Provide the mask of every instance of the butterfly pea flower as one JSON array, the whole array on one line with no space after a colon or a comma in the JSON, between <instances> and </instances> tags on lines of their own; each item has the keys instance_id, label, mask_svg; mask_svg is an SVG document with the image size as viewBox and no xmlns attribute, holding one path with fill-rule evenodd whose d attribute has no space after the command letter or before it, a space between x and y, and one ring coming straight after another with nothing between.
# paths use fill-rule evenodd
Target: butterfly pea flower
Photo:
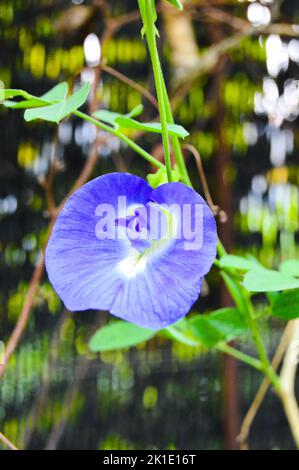
<instances>
[{"instance_id":1,"label":"butterfly pea flower","mask_svg":"<svg viewBox=\"0 0 299 470\"><path fill-rule=\"evenodd\" d=\"M202 197L192 189L180 182L166 183L154 189L142 178L126 173L113 173L101 176L87 183L72 195L66 203L55 224L46 251L46 266L50 281L67 308L72 311L80 311L90 309L107 310L117 317L147 328L160 329L168 326L186 315L200 294L203 276L210 270L216 255L217 236L214 216Z\"/></svg>"}]
</instances>

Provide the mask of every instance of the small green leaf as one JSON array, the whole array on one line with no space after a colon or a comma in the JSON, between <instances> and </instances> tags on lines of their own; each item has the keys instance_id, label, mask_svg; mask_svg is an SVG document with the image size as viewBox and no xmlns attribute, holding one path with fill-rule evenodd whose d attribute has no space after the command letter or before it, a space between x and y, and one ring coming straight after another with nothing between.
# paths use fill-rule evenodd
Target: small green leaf
<instances>
[{"instance_id":1,"label":"small green leaf","mask_svg":"<svg viewBox=\"0 0 299 470\"><path fill-rule=\"evenodd\" d=\"M244 278L244 285L248 291L253 292L279 291L297 288L299 287L299 280L281 272L267 269L263 268L259 268L248 272Z\"/></svg>"},{"instance_id":2,"label":"small green leaf","mask_svg":"<svg viewBox=\"0 0 299 470\"><path fill-rule=\"evenodd\" d=\"M284 273L285 274L296 277L299 277L299 260L291 259L293 260L287 260L281 263L279 267L280 271Z\"/></svg>"},{"instance_id":3,"label":"small green leaf","mask_svg":"<svg viewBox=\"0 0 299 470\"><path fill-rule=\"evenodd\" d=\"M92 116L104 122L113 126L118 127L116 123L116 119L120 117L135 117L139 115L143 112L143 105L139 105L135 106L130 112L124 115L120 113L110 111L102 109L97 111Z\"/></svg>"},{"instance_id":4,"label":"small green leaf","mask_svg":"<svg viewBox=\"0 0 299 470\"><path fill-rule=\"evenodd\" d=\"M15 109L30 109L47 105L41 100L37 98L35 99L25 100L17 102L18 101L13 101L7 100L3 102L3 105L8 108Z\"/></svg>"},{"instance_id":5,"label":"small green leaf","mask_svg":"<svg viewBox=\"0 0 299 470\"><path fill-rule=\"evenodd\" d=\"M239 270L244 271L248 271L255 268L259 266L258 262L252 259L248 259L240 256L232 255L225 255L220 258L219 263L220 268L230 268Z\"/></svg>"},{"instance_id":6,"label":"small green leaf","mask_svg":"<svg viewBox=\"0 0 299 470\"><path fill-rule=\"evenodd\" d=\"M66 82L62 82L51 89L40 97L34 97L25 92L21 90L7 90L10 98L17 96L21 96L27 99L23 101L11 101L7 100L2 103L8 108L15 109L28 109L46 106L60 101L65 100L68 90L68 86ZM16 95L15 92L19 92Z\"/></svg>"},{"instance_id":7,"label":"small green leaf","mask_svg":"<svg viewBox=\"0 0 299 470\"><path fill-rule=\"evenodd\" d=\"M268 298L269 303L271 303L272 305L273 301L281 294L277 291L273 291L271 292L267 292L265 293L266 295L267 300Z\"/></svg>"},{"instance_id":8,"label":"small green leaf","mask_svg":"<svg viewBox=\"0 0 299 470\"><path fill-rule=\"evenodd\" d=\"M166 167L162 167L164 168L160 168L154 173L149 173L146 178L150 185L154 188L155 188L163 184L168 183L168 179L167 174ZM172 174L173 182L178 182L180 179L180 173L176 165L175 165L173 169Z\"/></svg>"},{"instance_id":9,"label":"small green leaf","mask_svg":"<svg viewBox=\"0 0 299 470\"><path fill-rule=\"evenodd\" d=\"M89 93L90 85L86 82L79 90L65 100L45 107L26 110L24 117L26 121L30 121L38 119L59 123L63 119L70 114L75 111L82 106L85 102Z\"/></svg>"},{"instance_id":10,"label":"small green leaf","mask_svg":"<svg viewBox=\"0 0 299 470\"><path fill-rule=\"evenodd\" d=\"M121 116L115 120L120 127L125 128L129 128L149 132L162 133L162 128L161 123L152 122L148 123L142 123L127 117ZM174 124L168 124L168 130L169 134L175 136L179 137L183 139L190 134L182 126Z\"/></svg>"},{"instance_id":11,"label":"small green leaf","mask_svg":"<svg viewBox=\"0 0 299 470\"><path fill-rule=\"evenodd\" d=\"M115 127L115 121L120 115L119 113L106 110L102 109L104 110L99 110L94 113L93 112L93 117L95 117L97 119Z\"/></svg>"},{"instance_id":12,"label":"small green leaf","mask_svg":"<svg viewBox=\"0 0 299 470\"><path fill-rule=\"evenodd\" d=\"M55 86L39 98L49 103L53 103L53 102L65 100L68 92L68 86L67 82L63 82Z\"/></svg>"},{"instance_id":13,"label":"small green leaf","mask_svg":"<svg viewBox=\"0 0 299 470\"><path fill-rule=\"evenodd\" d=\"M214 346L218 343L223 341L227 342L237 337L245 335L249 329L245 319L238 309L234 308L223 308L210 313L206 315L197 315L190 320L190 328L195 337L197 337L203 345L209 348Z\"/></svg>"},{"instance_id":14,"label":"small green leaf","mask_svg":"<svg viewBox=\"0 0 299 470\"><path fill-rule=\"evenodd\" d=\"M146 329L124 321L116 321L105 326L98 330L92 337L89 342L89 348L94 352L98 352L111 351L119 349L128 348L144 342L152 338L158 331Z\"/></svg>"},{"instance_id":15,"label":"small green leaf","mask_svg":"<svg viewBox=\"0 0 299 470\"><path fill-rule=\"evenodd\" d=\"M199 315L190 320L190 328L194 336L207 348L212 348L216 345L223 340L222 335L210 324L206 315Z\"/></svg>"},{"instance_id":16,"label":"small green leaf","mask_svg":"<svg viewBox=\"0 0 299 470\"><path fill-rule=\"evenodd\" d=\"M26 99L31 99L32 97L33 96L29 94L23 90L17 89L1 89L0 87L0 102L5 100L19 96L20 96Z\"/></svg>"},{"instance_id":17,"label":"small green leaf","mask_svg":"<svg viewBox=\"0 0 299 470\"><path fill-rule=\"evenodd\" d=\"M132 117L130 118L136 117L142 114L144 108L142 104L138 104L140 105L137 105L128 113L124 116Z\"/></svg>"},{"instance_id":18,"label":"small green leaf","mask_svg":"<svg viewBox=\"0 0 299 470\"><path fill-rule=\"evenodd\" d=\"M289 290L290 291L283 292L275 297L272 303L272 314L275 316L280 318L284 320L289 320L299 318L299 289Z\"/></svg>"},{"instance_id":19,"label":"small green leaf","mask_svg":"<svg viewBox=\"0 0 299 470\"><path fill-rule=\"evenodd\" d=\"M181 0L166 0L170 3L176 8L180 10L183 10L183 6L181 2L179 1Z\"/></svg>"},{"instance_id":20,"label":"small green leaf","mask_svg":"<svg viewBox=\"0 0 299 470\"><path fill-rule=\"evenodd\" d=\"M63 113L63 117L65 117L82 106L86 101L90 90L90 85L89 83L85 83L82 87L73 94L66 99Z\"/></svg>"},{"instance_id":21,"label":"small green leaf","mask_svg":"<svg viewBox=\"0 0 299 470\"><path fill-rule=\"evenodd\" d=\"M37 119L58 123L60 120L63 113L64 104L63 102L51 105L37 108L30 109L25 111L24 116L25 121L29 122Z\"/></svg>"},{"instance_id":22,"label":"small green leaf","mask_svg":"<svg viewBox=\"0 0 299 470\"><path fill-rule=\"evenodd\" d=\"M244 317L237 308L223 308L213 312L208 315L210 324L222 334L226 341L229 341L234 338L245 335L248 330L248 326L246 321Z\"/></svg>"},{"instance_id":23,"label":"small green leaf","mask_svg":"<svg viewBox=\"0 0 299 470\"><path fill-rule=\"evenodd\" d=\"M224 271L221 271L220 274L224 281L227 288L240 312L245 312L246 310L244 295L246 292L243 286L239 282L232 278L229 274Z\"/></svg>"}]
</instances>

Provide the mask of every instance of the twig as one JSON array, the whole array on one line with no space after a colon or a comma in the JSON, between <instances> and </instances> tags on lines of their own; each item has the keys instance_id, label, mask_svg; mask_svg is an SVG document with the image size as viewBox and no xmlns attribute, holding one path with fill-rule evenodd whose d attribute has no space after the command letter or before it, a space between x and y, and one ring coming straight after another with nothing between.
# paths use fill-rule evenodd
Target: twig
<instances>
[{"instance_id":1,"label":"twig","mask_svg":"<svg viewBox=\"0 0 299 470\"><path fill-rule=\"evenodd\" d=\"M63 314L59 319L53 333L49 350L49 354L43 370L44 371L39 388L36 394L36 398L26 418L25 427L20 438L23 448L26 449L29 444L37 422L44 408L43 408L46 403L51 381L51 372L56 369L57 364L60 358L60 347L62 340L61 330L65 322L71 315L69 311L65 310Z\"/></svg>"},{"instance_id":2,"label":"twig","mask_svg":"<svg viewBox=\"0 0 299 470\"><path fill-rule=\"evenodd\" d=\"M212 199L203 166L201 157L197 149L193 145L189 144L184 144L183 148L187 149L193 156L196 162L196 164L201 183L203 190L205 198L210 208L215 216L218 216L221 223L225 223L227 220L227 215L224 210L222 210L219 206L215 205Z\"/></svg>"},{"instance_id":3,"label":"twig","mask_svg":"<svg viewBox=\"0 0 299 470\"><path fill-rule=\"evenodd\" d=\"M109 66L103 63L102 64L101 66L103 71L113 76L119 80L125 83L132 88L136 90L143 96L157 109L158 109L158 103L155 97L147 90L142 86L135 81L131 79L125 75Z\"/></svg>"},{"instance_id":4,"label":"twig","mask_svg":"<svg viewBox=\"0 0 299 470\"><path fill-rule=\"evenodd\" d=\"M255 397L252 403L243 420L238 438L240 445L241 450L248 450L248 439L251 427L255 418L264 399L271 384L268 378L265 378L261 384ZM276 371L280 364L289 343L293 327L291 322L289 322L286 327L280 341L272 360L272 368Z\"/></svg>"},{"instance_id":5,"label":"twig","mask_svg":"<svg viewBox=\"0 0 299 470\"><path fill-rule=\"evenodd\" d=\"M8 363L11 357L18 345L24 332L30 316L36 294L44 272L45 247L52 230L56 218L63 206L63 204L61 204L53 217L52 217L50 222L45 245L40 254L39 260L34 270L24 302L19 318L5 348L4 357L4 363L0 367L0 378L2 377L6 369ZM87 160L76 182L69 193L68 198L78 187L78 182L82 185L88 180L93 170L97 160L93 152L92 158Z\"/></svg>"},{"instance_id":6,"label":"twig","mask_svg":"<svg viewBox=\"0 0 299 470\"><path fill-rule=\"evenodd\" d=\"M35 296L39 287L44 271L45 266L44 263L46 242L40 254L39 260L34 270L19 318L9 339L4 354L4 364L0 364L0 378L2 377L6 369L8 363L12 355L16 349L21 339L27 325L33 305ZM45 185L46 197L48 207L51 217L47 237L47 241L51 233L52 228L57 217L65 202L69 196L86 182L90 177L98 159L97 152L97 138L91 150L90 156L86 162L80 174L67 196L56 209L51 192L55 168L55 152L53 156L54 157L48 178L49 178ZM140 15L138 10L124 15L119 18L109 20L109 24L102 37L102 43L111 38L120 28L133 21L139 20ZM92 99L90 106L91 110L96 109L96 93L97 83L95 83ZM100 65L99 69L95 75L95 82L98 82L100 70Z\"/></svg>"},{"instance_id":7,"label":"twig","mask_svg":"<svg viewBox=\"0 0 299 470\"><path fill-rule=\"evenodd\" d=\"M93 145L88 159L81 172L79 176L66 196L60 204L58 208L58 212L60 212L63 207L65 203L71 195L88 181L93 171L98 160L98 155L97 140L96 140Z\"/></svg>"},{"instance_id":8,"label":"twig","mask_svg":"<svg viewBox=\"0 0 299 470\"><path fill-rule=\"evenodd\" d=\"M7 437L0 432L0 441L1 441L11 450L19 450Z\"/></svg>"},{"instance_id":9,"label":"twig","mask_svg":"<svg viewBox=\"0 0 299 470\"><path fill-rule=\"evenodd\" d=\"M52 188L54 180L55 175L58 168L56 157L57 146L58 140L58 129L57 129L52 145L52 151L51 155L50 168L47 179L41 183L44 188L46 201L49 213L52 217L55 213L55 202L53 197Z\"/></svg>"},{"instance_id":10,"label":"twig","mask_svg":"<svg viewBox=\"0 0 299 470\"><path fill-rule=\"evenodd\" d=\"M208 7L210 8L205 8L198 14L202 14L218 22L222 22L229 25L238 30L244 31L250 26L249 22L241 18L232 15L227 12L215 7ZM299 32L294 29L292 24L282 23L273 23L266 26L262 26L261 28L256 27L255 30L258 35L261 31L268 34L277 34L286 36L295 37L299 36ZM191 16L194 18L194 15Z\"/></svg>"},{"instance_id":11,"label":"twig","mask_svg":"<svg viewBox=\"0 0 299 470\"><path fill-rule=\"evenodd\" d=\"M39 260L34 270L25 299L19 318L11 335L6 346L4 353L4 362L0 366L0 379L4 373L8 363L18 344L25 330L30 314L34 300L36 294L44 272L44 251L42 251L40 255Z\"/></svg>"},{"instance_id":12,"label":"twig","mask_svg":"<svg viewBox=\"0 0 299 470\"><path fill-rule=\"evenodd\" d=\"M210 46L199 58L192 69L188 69L188 75L180 77L180 80L176 82L173 96L171 102L173 109L176 109L184 98L195 81L201 77L213 71L219 62L220 58L234 48L239 45L242 40L255 34L268 33L278 34L295 37L299 35L299 32L294 30L293 25L283 24L272 24L259 27L255 27L248 22L239 18L233 17L228 13L212 7L203 9L203 13L219 21L223 21L231 25L238 30L235 34L222 40L217 43ZM279 3L277 2L277 7L272 13L272 20L275 20L279 14ZM207 7L207 2L203 4Z\"/></svg>"},{"instance_id":13,"label":"twig","mask_svg":"<svg viewBox=\"0 0 299 470\"><path fill-rule=\"evenodd\" d=\"M299 409L295 394L295 380L298 361L299 328L299 319L292 321L293 330L286 354L284 360L282 370L280 375L281 385L281 391L280 396L291 431L297 447L299 450Z\"/></svg>"},{"instance_id":14,"label":"twig","mask_svg":"<svg viewBox=\"0 0 299 470\"><path fill-rule=\"evenodd\" d=\"M240 44L241 41L245 38L252 35L257 30L252 26L248 26L245 31L239 32L227 38L226 38L211 46L200 56L197 62L192 69L188 68L188 76L183 76L177 81L172 100L172 106L176 109L193 84L193 83L201 77L213 71L218 64L221 57Z\"/></svg>"},{"instance_id":15,"label":"twig","mask_svg":"<svg viewBox=\"0 0 299 470\"><path fill-rule=\"evenodd\" d=\"M68 388L65 394L63 402L63 412L58 421L54 425L47 440L45 447L45 450L53 450L57 449L59 443L63 435L66 426L76 398L79 392L82 385L82 382L85 378L92 364L92 360L88 359L84 357L80 357L77 361L74 373L74 378L72 382Z\"/></svg>"}]
</instances>

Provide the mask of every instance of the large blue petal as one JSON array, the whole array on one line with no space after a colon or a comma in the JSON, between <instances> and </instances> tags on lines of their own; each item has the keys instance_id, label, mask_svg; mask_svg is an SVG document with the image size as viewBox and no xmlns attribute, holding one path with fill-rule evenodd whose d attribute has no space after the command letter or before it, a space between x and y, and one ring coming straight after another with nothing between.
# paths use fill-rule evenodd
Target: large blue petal
<instances>
[{"instance_id":1,"label":"large blue petal","mask_svg":"<svg viewBox=\"0 0 299 470\"><path fill-rule=\"evenodd\" d=\"M169 206L176 202L179 206L199 204L203 208L203 243L199 249L191 250L185 250L185 240L181 239L177 240L164 250L154 253L148 258L145 270L132 278L124 281L110 309L111 313L126 320L154 329L163 328L175 322L187 313L198 297L201 289L203 276L210 270L216 256L217 236L215 219L211 211L201 196L192 189L181 183L169 183L158 187L151 193L151 201ZM195 219L190 222L195 224Z\"/></svg>"},{"instance_id":2,"label":"large blue petal","mask_svg":"<svg viewBox=\"0 0 299 470\"><path fill-rule=\"evenodd\" d=\"M101 176L91 181L78 190L66 203L56 222L46 250L46 265L49 278L56 291L70 310L85 310L90 308L108 310L113 302L116 294L122 283L122 279L115 267L128 255L129 243L125 240L98 240L95 230L98 218L95 214L98 204L110 204L117 209L119 195L126 196L128 205L143 204L147 202L152 189L143 179L133 175L122 173L114 173Z\"/></svg>"},{"instance_id":3,"label":"large blue petal","mask_svg":"<svg viewBox=\"0 0 299 470\"><path fill-rule=\"evenodd\" d=\"M180 183L172 183L163 185L154 190L142 179L129 174L110 174L98 178L85 185L70 198L57 220L46 251L46 265L50 280L58 294L70 310L100 309L109 311L116 316L145 327L156 329L162 328L172 324L188 312L200 293L202 278L210 269L216 254L217 237L214 217L203 199L193 190ZM126 196L128 205L144 205L151 201L160 204L201 204L203 208L203 246L196 250L186 251L184 240L175 240L161 250L153 250L143 255L133 247L129 240L107 239L99 240L94 232L97 221L95 214L98 204L112 204L116 209L119 196ZM117 216L123 217L124 213Z\"/></svg>"},{"instance_id":4,"label":"large blue petal","mask_svg":"<svg viewBox=\"0 0 299 470\"><path fill-rule=\"evenodd\" d=\"M176 267L176 271L180 273L181 277L184 278L191 271L196 275L198 274L202 277L209 272L216 256L217 244L217 232L215 219L213 214L203 198L191 188L181 183L178 182L165 184L160 186L153 191L151 195L151 199L159 204L165 204L169 206L174 203L180 204L181 208L185 205L195 206L196 204L202 206L202 226L197 227L198 230L202 230L203 239L201 248L190 250L186 250L185 243L187 242L183 238L176 240L169 251L164 254L163 261L169 263ZM191 218L190 223L192 227L196 225L195 213L191 211Z\"/></svg>"}]
</instances>

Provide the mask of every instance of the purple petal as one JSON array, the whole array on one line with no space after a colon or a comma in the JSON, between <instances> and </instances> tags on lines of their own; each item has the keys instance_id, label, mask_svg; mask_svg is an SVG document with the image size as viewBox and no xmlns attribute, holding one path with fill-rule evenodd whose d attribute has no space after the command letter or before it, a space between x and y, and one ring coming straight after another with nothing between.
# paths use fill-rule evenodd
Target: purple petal
<instances>
[{"instance_id":1,"label":"purple petal","mask_svg":"<svg viewBox=\"0 0 299 470\"><path fill-rule=\"evenodd\" d=\"M177 202L181 207L184 205L191 206L198 205L202 207L202 221L200 221L200 226L196 227L198 231L202 229L202 247L192 250L186 250L185 246L186 242L184 239L177 239L170 252L165 254L165 261L177 265L176 269L181 271L182 276L184 273L184 268L188 273L191 269L195 273L199 273L201 277L208 273L216 257L217 243L217 230L214 216L210 209L202 197L191 188L179 182L161 185L151 193L151 199L159 204L163 204L170 205ZM194 211L191 211L191 219L189 222L190 226L196 226Z\"/></svg>"},{"instance_id":2,"label":"purple petal","mask_svg":"<svg viewBox=\"0 0 299 470\"><path fill-rule=\"evenodd\" d=\"M174 323L188 312L200 293L203 276L209 271L216 255L217 238L215 221L213 215L203 199L192 189L181 183L171 183L160 186L154 190L141 178L128 174L115 173L102 176L86 184L69 199L57 220L46 251L46 265L50 280L58 294L70 310L100 309L109 311L118 317L148 328L159 329ZM95 229L98 221L97 207L101 204L110 204L117 211L119 195L127 198L127 204L139 207L153 205L159 212L162 204L170 205L175 203L182 209L184 204L193 207L199 205L202 210L202 219L199 224L195 213L191 212L189 219L190 227L197 224L195 232L203 231L200 246L190 250L185 239L174 239L169 243L149 245L146 241L133 241L128 237L124 239L99 238ZM115 222L120 219L132 218L132 214L118 213L107 233L112 238L118 228Z\"/></svg>"},{"instance_id":3,"label":"purple petal","mask_svg":"<svg viewBox=\"0 0 299 470\"><path fill-rule=\"evenodd\" d=\"M114 173L99 177L91 181L78 190L66 203L56 222L46 250L46 265L49 278L54 288L69 310L77 310L96 309L109 310L117 291L122 283L122 279L115 267L128 255L129 245L126 240L99 240L96 235L95 228L99 218L95 215L98 204L112 204L116 209L119 195L126 196L128 205L133 204L146 204L152 189L143 179L133 175L121 173Z\"/></svg>"}]
</instances>

